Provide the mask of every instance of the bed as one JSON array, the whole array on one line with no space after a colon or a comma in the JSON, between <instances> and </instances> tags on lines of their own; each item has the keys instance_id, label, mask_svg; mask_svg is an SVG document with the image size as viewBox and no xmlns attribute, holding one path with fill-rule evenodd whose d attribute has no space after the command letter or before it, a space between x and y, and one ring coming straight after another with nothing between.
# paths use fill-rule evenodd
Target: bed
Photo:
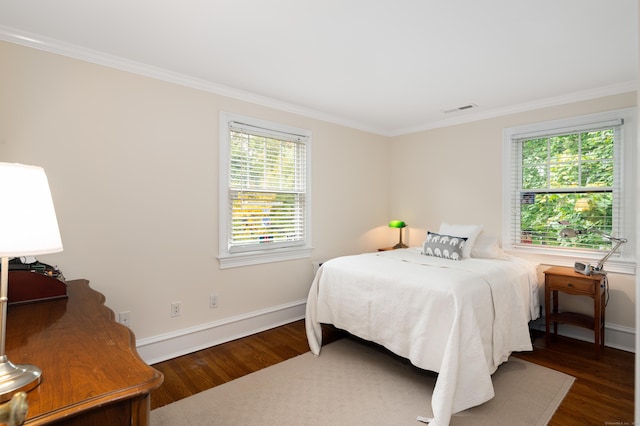
<instances>
[{"instance_id":1,"label":"bed","mask_svg":"<svg viewBox=\"0 0 640 426\"><path fill-rule=\"evenodd\" d=\"M434 425L447 425L453 414L483 403L494 397L491 376L502 362L506 362L512 352L533 350L527 323L539 316L538 288L535 265L521 259L503 254L490 258L464 257L459 260L423 254L426 246L340 257L326 262L318 269L309 292L306 310L306 328L310 349L316 355L320 355L322 342L321 324L331 324L363 339L374 342L407 359L417 367L439 373L431 400L431 413L417 413L418 419Z\"/></svg>"}]
</instances>

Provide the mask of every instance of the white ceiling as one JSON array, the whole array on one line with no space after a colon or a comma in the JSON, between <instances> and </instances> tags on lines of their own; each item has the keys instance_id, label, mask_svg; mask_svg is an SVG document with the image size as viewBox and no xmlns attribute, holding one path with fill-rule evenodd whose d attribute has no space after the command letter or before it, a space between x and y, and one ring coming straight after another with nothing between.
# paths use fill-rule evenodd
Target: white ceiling
<instances>
[{"instance_id":1,"label":"white ceiling","mask_svg":"<svg viewBox=\"0 0 640 426\"><path fill-rule=\"evenodd\" d=\"M396 135L501 114L635 90L638 82L638 0L207 0L1 0L0 5L0 39L99 63L385 135ZM461 112L443 113L449 109L476 103L478 108Z\"/></svg>"}]
</instances>

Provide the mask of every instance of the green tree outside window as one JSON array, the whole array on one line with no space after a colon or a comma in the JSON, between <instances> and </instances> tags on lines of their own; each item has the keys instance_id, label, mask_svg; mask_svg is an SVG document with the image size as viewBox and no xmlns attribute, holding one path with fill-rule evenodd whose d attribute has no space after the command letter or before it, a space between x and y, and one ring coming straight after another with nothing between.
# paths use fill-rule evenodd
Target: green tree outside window
<instances>
[{"instance_id":1,"label":"green tree outside window","mask_svg":"<svg viewBox=\"0 0 640 426\"><path fill-rule=\"evenodd\" d=\"M601 130L530 139L522 141L521 147L520 218L521 242L527 244L605 250L612 244L597 234L585 232L572 239L560 237L559 232L563 227L586 230L592 227L598 228L606 233L611 233L613 227L614 173L614 130L609 128Z\"/></svg>"}]
</instances>

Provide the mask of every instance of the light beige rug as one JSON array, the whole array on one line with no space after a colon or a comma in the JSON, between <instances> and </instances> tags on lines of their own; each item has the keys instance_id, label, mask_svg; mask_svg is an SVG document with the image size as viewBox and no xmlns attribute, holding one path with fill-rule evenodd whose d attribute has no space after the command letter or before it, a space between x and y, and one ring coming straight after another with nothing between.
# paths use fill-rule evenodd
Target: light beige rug
<instances>
[{"instance_id":1,"label":"light beige rug","mask_svg":"<svg viewBox=\"0 0 640 426\"><path fill-rule=\"evenodd\" d=\"M323 347L319 358L307 353L152 411L151 426L241 425L425 425L416 421L417 416L431 417L430 400L435 381L435 374L420 370L383 351L350 339L342 339ZM575 380L571 376L512 357L508 362L500 366L493 379L496 396L489 402L452 416L451 425L546 425Z\"/></svg>"}]
</instances>

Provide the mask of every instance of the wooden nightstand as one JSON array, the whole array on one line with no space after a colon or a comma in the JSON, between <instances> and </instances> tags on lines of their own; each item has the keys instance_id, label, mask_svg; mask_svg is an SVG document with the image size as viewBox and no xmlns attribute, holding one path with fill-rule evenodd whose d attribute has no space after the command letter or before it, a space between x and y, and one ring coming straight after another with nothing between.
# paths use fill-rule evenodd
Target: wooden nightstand
<instances>
[{"instance_id":1,"label":"wooden nightstand","mask_svg":"<svg viewBox=\"0 0 640 426\"><path fill-rule=\"evenodd\" d=\"M545 306L546 340L548 346L551 340L550 326L553 322L553 336L557 337L558 323L569 324L586 328L594 331L595 357L599 358L600 351L604 349L605 313L605 291L604 291L606 276L601 274L596 274L588 276L577 273L571 267L551 267L545 271ZM594 312L593 316L570 312L558 312L558 291L570 295L585 295L594 299Z\"/></svg>"},{"instance_id":2,"label":"wooden nightstand","mask_svg":"<svg viewBox=\"0 0 640 426\"><path fill-rule=\"evenodd\" d=\"M394 247L386 247L382 248L378 248L377 251L381 252L382 251L387 251L394 250Z\"/></svg>"}]
</instances>

